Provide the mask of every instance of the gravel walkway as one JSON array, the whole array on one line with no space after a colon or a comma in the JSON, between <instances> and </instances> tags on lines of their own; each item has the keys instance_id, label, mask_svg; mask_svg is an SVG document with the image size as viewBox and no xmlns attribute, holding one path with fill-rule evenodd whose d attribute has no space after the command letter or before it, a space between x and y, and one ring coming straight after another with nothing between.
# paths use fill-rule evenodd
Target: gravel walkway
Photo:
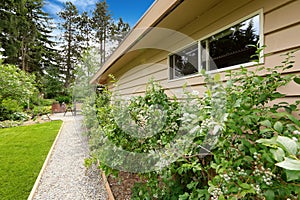
<instances>
[{"instance_id":1,"label":"gravel walkway","mask_svg":"<svg viewBox=\"0 0 300 200\"><path fill-rule=\"evenodd\" d=\"M57 141L56 145L48 164L40 180L40 182L33 199L38 200L98 200L107 199L107 193L106 191L98 169L94 166L89 169L84 168L84 159L87 158L89 153L87 140L82 134L82 128L81 126L82 116L69 116L72 115L68 113L65 117L61 114L57 114L51 117L53 119L62 119L64 123L61 134Z\"/></svg>"}]
</instances>

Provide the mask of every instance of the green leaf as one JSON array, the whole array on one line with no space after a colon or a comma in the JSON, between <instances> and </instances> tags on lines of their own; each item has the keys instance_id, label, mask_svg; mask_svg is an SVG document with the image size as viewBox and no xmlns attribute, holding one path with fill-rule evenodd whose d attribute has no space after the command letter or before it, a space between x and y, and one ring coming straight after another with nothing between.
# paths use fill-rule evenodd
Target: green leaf
<instances>
[{"instance_id":1,"label":"green leaf","mask_svg":"<svg viewBox=\"0 0 300 200\"><path fill-rule=\"evenodd\" d=\"M212 94L211 95L211 90L209 89L207 90L207 94L210 98Z\"/></svg>"},{"instance_id":2,"label":"green leaf","mask_svg":"<svg viewBox=\"0 0 300 200\"><path fill-rule=\"evenodd\" d=\"M283 129L283 126L281 122L277 121L274 125L274 129L279 133L281 133Z\"/></svg>"},{"instance_id":3,"label":"green leaf","mask_svg":"<svg viewBox=\"0 0 300 200\"><path fill-rule=\"evenodd\" d=\"M288 137L282 136L278 136L277 141L278 144L282 145L287 152L292 155L296 155L298 151L298 146L297 142L293 140Z\"/></svg>"},{"instance_id":4,"label":"green leaf","mask_svg":"<svg viewBox=\"0 0 300 200\"><path fill-rule=\"evenodd\" d=\"M260 130L260 134L263 134L269 132L273 132L273 130L269 128L265 128L265 129Z\"/></svg>"},{"instance_id":5,"label":"green leaf","mask_svg":"<svg viewBox=\"0 0 300 200\"><path fill-rule=\"evenodd\" d=\"M274 137L270 139L260 139L255 142L260 143L266 146L267 146L271 147L276 148L278 147L276 139L277 141L277 138L275 137Z\"/></svg>"},{"instance_id":6,"label":"green leaf","mask_svg":"<svg viewBox=\"0 0 300 200\"><path fill-rule=\"evenodd\" d=\"M285 170L287 178L287 182L288 181L300 180L300 171L289 170Z\"/></svg>"},{"instance_id":7,"label":"green leaf","mask_svg":"<svg viewBox=\"0 0 300 200\"><path fill-rule=\"evenodd\" d=\"M242 197L246 196L248 194L255 194L255 191L252 187L251 189L245 190L242 191L241 194Z\"/></svg>"},{"instance_id":8,"label":"green leaf","mask_svg":"<svg viewBox=\"0 0 300 200\"><path fill-rule=\"evenodd\" d=\"M269 120L265 120L261 122L260 123L260 124L266 127L271 128L272 126L271 122Z\"/></svg>"},{"instance_id":9,"label":"green leaf","mask_svg":"<svg viewBox=\"0 0 300 200\"><path fill-rule=\"evenodd\" d=\"M300 127L300 121L295 117L293 115L287 114L287 117L299 127Z\"/></svg>"},{"instance_id":10,"label":"green leaf","mask_svg":"<svg viewBox=\"0 0 300 200\"><path fill-rule=\"evenodd\" d=\"M252 188L251 185L250 185L246 183L241 183L240 186L244 189L251 189Z\"/></svg>"},{"instance_id":11,"label":"green leaf","mask_svg":"<svg viewBox=\"0 0 300 200\"><path fill-rule=\"evenodd\" d=\"M274 158L277 162L279 162L283 161L284 157L285 157L285 153L282 148L278 147L277 149L270 149L270 151L272 154Z\"/></svg>"},{"instance_id":12,"label":"green leaf","mask_svg":"<svg viewBox=\"0 0 300 200\"><path fill-rule=\"evenodd\" d=\"M193 189L196 185L197 187L198 182L192 182L188 184L187 183L187 188L189 189Z\"/></svg>"},{"instance_id":13,"label":"green leaf","mask_svg":"<svg viewBox=\"0 0 300 200\"><path fill-rule=\"evenodd\" d=\"M218 72L218 74L215 74L214 79L215 82L219 82L221 80L221 76Z\"/></svg>"},{"instance_id":14,"label":"green leaf","mask_svg":"<svg viewBox=\"0 0 300 200\"><path fill-rule=\"evenodd\" d=\"M264 194L266 198L266 200L274 200L275 199L275 195L274 191L270 190L267 190Z\"/></svg>"},{"instance_id":15,"label":"green leaf","mask_svg":"<svg viewBox=\"0 0 300 200\"><path fill-rule=\"evenodd\" d=\"M224 195L220 195L218 199L219 200L225 200L225 199Z\"/></svg>"},{"instance_id":16,"label":"green leaf","mask_svg":"<svg viewBox=\"0 0 300 200\"><path fill-rule=\"evenodd\" d=\"M296 77L294 78L294 82L296 82L298 84L300 84L300 78Z\"/></svg>"},{"instance_id":17,"label":"green leaf","mask_svg":"<svg viewBox=\"0 0 300 200\"><path fill-rule=\"evenodd\" d=\"M289 170L291 170L300 171L300 160L290 159L292 158L285 157L285 160L279 163L276 163L275 165L282 168Z\"/></svg>"},{"instance_id":18,"label":"green leaf","mask_svg":"<svg viewBox=\"0 0 300 200\"><path fill-rule=\"evenodd\" d=\"M185 192L184 194L179 196L179 200L187 200L189 196L189 193Z\"/></svg>"}]
</instances>

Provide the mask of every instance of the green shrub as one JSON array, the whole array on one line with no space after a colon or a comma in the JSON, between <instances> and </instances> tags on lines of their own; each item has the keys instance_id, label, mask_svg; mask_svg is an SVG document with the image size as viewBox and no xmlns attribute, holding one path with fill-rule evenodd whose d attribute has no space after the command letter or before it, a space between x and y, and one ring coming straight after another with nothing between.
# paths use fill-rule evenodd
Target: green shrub
<instances>
[{"instance_id":1,"label":"green shrub","mask_svg":"<svg viewBox=\"0 0 300 200\"><path fill-rule=\"evenodd\" d=\"M286 95L278 93L278 88L285 86L293 81L300 84L300 76L293 74L282 75L284 71L293 67L292 55L289 53L281 65L273 68L268 68L258 65L254 72L242 67L240 70L226 72L227 81L222 82L218 73L211 77L204 74L207 88L203 98L199 98L196 94L186 92L186 98L183 103L168 98L161 87L154 83L150 83L144 96L135 97L130 99L127 104L123 104L122 100L114 99L109 91L105 90L96 100L96 107L91 100L88 106L89 110L87 118L89 125L91 147L94 153L94 157L100 160L102 169L107 172L114 172L126 164L121 154L116 154L118 148L101 149L109 142L130 152L160 152L156 149L165 149L165 153L157 154L163 157L168 157L171 142L176 140L175 151L181 152L180 143L186 144L184 151L176 161L159 170L138 173L147 180L134 186L132 199L226 199L251 199L255 200L296 199L300 199L300 122L295 115L300 102L289 103L285 102L273 103ZM164 127L156 134L146 139L137 138L119 122L127 124L133 121L146 129L146 133L151 133L152 129L147 127L148 119L153 117L150 107L157 104L164 108L166 115L166 122ZM180 135L193 135L192 141L182 140ZM120 112L119 108L127 110L130 115ZM147 165L147 160L139 160L135 162L143 162Z\"/></svg>"},{"instance_id":2,"label":"green shrub","mask_svg":"<svg viewBox=\"0 0 300 200\"><path fill-rule=\"evenodd\" d=\"M16 112L10 115L10 119L16 121L26 121L31 117L26 114L27 113L21 112Z\"/></svg>"},{"instance_id":3,"label":"green shrub","mask_svg":"<svg viewBox=\"0 0 300 200\"><path fill-rule=\"evenodd\" d=\"M4 120L6 121L0 121L0 128L7 128L14 127L22 125L22 122L18 121Z\"/></svg>"},{"instance_id":4,"label":"green shrub","mask_svg":"<svg viewBox=\"0 0 300 200\"><path fill-rule=\"evenodd\" d=\"M52 112L51 107L52 106L35 106L32 111L32 115L35 116L39 116L49 114Z\"/></svg>"},{"instance_id":5,"label":"green shrub","mask_svg":"<svg viewBox=\"0 0 300 200\"><path fill-rule=\"evenodd\" d=\"M5 65L0 62L0 121L4 120L11 119L13 113L23 111L23 105L27 105L28 101L32 98L37 90L35 86L35 76L27 73L21 70L17 67L12 65Z\"/></svg>"},{"instance_id":6,"label":"green shrub","mask_svg":"<svg viewBox=\"0 0 300 200\"><path fill-rule=\"evenodd\" d=\"M42 99L41 101L41 105L44 106L51 106L53 103L54 102L56 101L53 99Z\"/></svg>"},{"instance_id":7,"label":"green shrub","mask_svg":"<svg viewBox=\"0 0 300 200\"><path fill-rule=\"evenodd\" d=\"M72 98L69 96L59 96L54 99L60 103L64 103L63 102L67 104L71 102Z\"/></svg>"}]
</instances>

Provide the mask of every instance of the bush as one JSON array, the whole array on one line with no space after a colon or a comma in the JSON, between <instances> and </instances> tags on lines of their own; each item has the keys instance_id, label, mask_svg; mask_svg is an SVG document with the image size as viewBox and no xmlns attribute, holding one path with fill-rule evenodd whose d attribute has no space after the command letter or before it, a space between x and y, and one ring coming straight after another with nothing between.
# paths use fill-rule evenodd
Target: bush
<instances>
[{"instance_id":1,"label":"bush","mask_svg":"<svg viewBox=\"0 0 300 200\"><path fill-rule=\"evenodd\" d=\"M20 106L17 100L7 99L3 99L0 105L1 112L0 117L0 121L7 120L16 120L14 119L18 118L15 114L15 113L19 113L23 110L22 107L23 106Z\"/></svg>"},{"instance_id":2,"label":"bush","mask_svg":"<svg viewBox=\"0 0 300 200\"><path fill-rule=\"evenodd\" d=\"M56 101L53 99L42 99L41 101L41 105L44 106L51 106L53 103L54 102Z\"/></svg>"},{"instance_id":3,"label":"bush","mask_svg":"<svg viewBox=\"0 0 300 200\"><path fill-rule=\"evenodd\" d=\"M6 121L0 121L0 128L7 128L14 127L22 125L22 122L18 121L4 120Z\"/></svg>"},{"instance_id":4,"label":"bush","mask_svg":"<svg viewBox=\"0 0 300 200\"><path fill-rule=\"evenodd\" d=\"M35 81L35 76L27 73L19 69L15 66L11 65L4 65L0 63L0 121L10 119L13 113L22 111L22 106L27 104L30 98L34 96L34 94L37 90L36 89L34 79Z\"/></svg>"},{"instance_id":5,"label":"bush","mask_svg":"<svg viewBox=\"0 0 300 200\"><path fill-rule=\"evenodd\" d=\"M32 111L32 115L35 116L39 116L49 114L52 112L51 107L52 106L35 106Z\"/></svg>"},{"instance_id":6,"label":"bush","mask_svg":"<svg viewBox=\"0 0 300 200\"><path fill-rule=\"evenodd\" d=\"M26 113L22 112L16 112L14 113L10 116L11 121L12 120L17 121L26 121L30 118Z\"/></svg>"},{"instance_id":7,"label":"bush","mask_svg":"<svg viewBox=\"0 0 300 200\"><path fill-rule=\"evenodd\" d=\"M67 104L71 102L72 98L69 96L58 96L58 98L57 96L55 100L59 102L60 104L64 102L65 103Z\"/></svg>"},{"instance_id":8,"label":"bush","mask_svg":"<svg viewBox=\"0 0 300 200\"><path fill-rule=\"evenodd\" d=\"M91 143L94 157L100 160L102 169L108 172L125 169L128 162L134 166L129 169L148 180L134 186L132 199L233 199L268 199L298 199L300 195L300 121L294 116L300 101L289 104L285 102L273 103L286 95L277 92L279 88L293 81L300 84L300 77L293 74L283 75L283 71L291 68L293 63L291 54L287 54L287 58L281 65L274 68L268 68L258 65L255 71L249 71L243 67L239 70L227 72L226 76L228 80L223 83L218 74L211 77L204 74L207 84L207 89L203 98L199 98L196 92L186 94L186 99L183 103L168 98L161 87L154 83L150 83L144 96L134 97L124 104L122 100L113 99L110 92L106 90L103 94L98 96L96 106L89 104L89 115L97 113L97 117L92 124L89 120ZM120 152L120 147L130 152L140 153L144 152L156 155L158 159L150 160L150 164L158 164L162 167L149 172L134 168L140 163L147 165L149 160L132 160L129 153L125 158ZM166 122L162 129L146 138L137 138L134 132L151 133L154 126L149 119L159 115L165 116ZM180 156L168 166L158 160L163 157L168 162L168 157L172 157L179 152ZM152 105L160 105L166 113L156 113L151 110ZM133 122L143 128L144 132L139 129L128 129L124 124L134 128ZM268 73L263 76L259 75L263 70ZM112 146L106 145L113 142ZM120 108L126 112L120 112Z\"/></svg>"}]
</instances>

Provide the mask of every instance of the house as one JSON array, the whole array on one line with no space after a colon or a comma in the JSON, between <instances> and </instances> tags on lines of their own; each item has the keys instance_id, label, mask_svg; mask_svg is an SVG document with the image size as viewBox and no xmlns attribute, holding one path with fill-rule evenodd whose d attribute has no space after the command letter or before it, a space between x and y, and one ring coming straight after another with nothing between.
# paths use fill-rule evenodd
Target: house
<instances>
[{"instance_id":1,"label":"house","mask_svg":"<svg viewBox=\"0 0 300 200\"><path fill-rule=\"evenodd\" d=\"M255 69L254 63L249 58L254 52L254 48L246 44L252 44L267 45L263 52L271 56L260 59L260 63L268 67L273 67L280 64L285 59L281 55L300 47L300 1L295 0L168 0L156 0L117 49L93 77L91 83L108 84L109 88L116 90L123 96L142 95L149 80L153 78L166 88L166 92L170 95L181 95L182 87L186 82L192 90L204 91L205 81L198 72L203 69L211 73L220 72L223 79L225 79L224 72L229 69L237 69L242 65L251 70ZM287 94L286 100L292 102L300 95L300 88L295 83L291 83L280 90ZM295 57L295 67L283 73L300 73L300 52L296 52ZM118 81L118 86L114 87L109 81L109 74L113 74Z\"/></svg>"}]
</instances>

